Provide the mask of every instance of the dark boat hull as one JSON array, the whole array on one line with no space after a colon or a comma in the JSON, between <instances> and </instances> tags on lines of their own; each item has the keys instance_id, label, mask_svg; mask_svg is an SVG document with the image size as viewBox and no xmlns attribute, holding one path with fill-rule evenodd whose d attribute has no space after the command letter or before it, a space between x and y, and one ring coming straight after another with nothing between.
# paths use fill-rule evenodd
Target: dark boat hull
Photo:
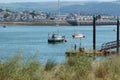
<instances>
[{"instance_id":1,"label":"dark boat hull","mask_svg":"<svg viewBox=\"0 0 120 80\"><path fill-rule=\"evenodd\" d=\"M60 40L52 40L48 39L48 43L55 43L60 42L64 42L64 39Z\"/></svg>"}]
</instances>

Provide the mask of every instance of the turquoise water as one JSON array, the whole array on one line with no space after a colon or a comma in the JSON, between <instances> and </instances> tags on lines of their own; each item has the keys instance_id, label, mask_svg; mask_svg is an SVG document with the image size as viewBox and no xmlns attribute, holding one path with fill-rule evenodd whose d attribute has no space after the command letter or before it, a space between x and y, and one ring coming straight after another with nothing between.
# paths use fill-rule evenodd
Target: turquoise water
<instances>
[{"instance_id":1,"label":"turquoise water","mask_svg":"<svg viewBox=\"0 0 120 80\"><path fill-rule=\"evenodd\" d=\"M4 29L1 25L0 28L0 57L2 58L6 58L11 55L18 52L22 52L26 55L37 55L40 59L41 62L43 62L49 59L52 59L56 61L57 62L61 62L65 61L65 53L66 51L71 49L74 45L75 44L77 44L77 47L79 47L80 41L79 39L74 39L72 38L72 34L77 33L81 33L85 35L86 36L83 40L82 38L82 47L84 47L86 49L92 49L92 26L64 26L60 27L52 26L8 26L5 28ZM116 33L112 30L116 28L116 26L98 26L97 29L97 35L96 33L97 39L97 49L100 49L102 43L116 40ZM67 40L67 42L66 43L54 44L48 44L47 40L48 38L48 33L54 33L52 32L56 33L60 33L58 34L65 35Z\"/></svg>"}]
</instances>

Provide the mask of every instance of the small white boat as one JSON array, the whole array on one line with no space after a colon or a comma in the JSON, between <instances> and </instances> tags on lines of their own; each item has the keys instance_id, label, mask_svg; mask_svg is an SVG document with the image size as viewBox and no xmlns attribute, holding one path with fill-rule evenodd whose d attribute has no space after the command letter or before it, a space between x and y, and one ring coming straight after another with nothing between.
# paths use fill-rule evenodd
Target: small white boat
<instances>
[{"instance_id":1,"label":"small white boat","mask_svg":"<svg viewBox=\"0 0 120 80\"><path fill-rule=\"evenodd\" d=\"M72 37L75 38L85 38L85 35L81 34L73 34Z\"/></svg>"},{"instance_id":2,"label":"small white boat","mask_svg":"<svg viewBox=\"0 0 120 80\"><path fill-rule=\"evenodd\" d=\"M54 34L54 32L51 36L49 33L48 37L49 35L48 39L48 43L52 43L61 42L67 42L67 40L65 40L65 36L61 36L57 34ZM58 26L59 26L60 22L60 1L58 0L58 9L59 11L58 18L57 22L59 22L55 25Z\"/></svg>"},{"instance_id":3,"label":"small white boat","mask_svg":"<svg viewBox=\"0 0 120 80\"><path fill-rule=\"evenodd\" d=\"M60 36L57 34L53 34L50 36L49 34L48 43L52 43L61 42L66 42L65 37L66 36Z\"/></svg>"}]
</instances>

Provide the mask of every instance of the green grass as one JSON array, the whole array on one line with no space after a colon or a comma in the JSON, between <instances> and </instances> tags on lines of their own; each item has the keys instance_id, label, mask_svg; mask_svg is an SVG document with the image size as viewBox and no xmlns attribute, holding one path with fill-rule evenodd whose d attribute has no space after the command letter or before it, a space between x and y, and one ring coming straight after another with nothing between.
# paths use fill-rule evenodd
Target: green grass
<instances>
[{"instance_id":1,"label":"green grass","mask_svg":"<svg viewBox=\"0 0 120 80\"><path fill-rule=\"evenodd\" d=\"M19 55L15 55L15 56L8 59L9 60L1 61L0 64L0 80L29 80L33 79L33 77L35 73L40 67L40 63L38 61L30 59L23 62L23 57Z\"/></svg>"},{"instance_id":2,"label":"green grass","mask_svg":"<svg viewBox=\"0 0 120 80\"><path fill-rule=\"evenodd\" d=\"M118 57L110 58L109 58L103 61L100 61L95 63L93 69L94 67L93 72L95 76L95 78L97 78L103 80L120 80L120 75L119 77L120 73L120 66L119 68L120 64L120 56L116 56Z\"/></svg>"},{"instance_id":3,"label":"green grass","mask_svg":"<svg viewBox=\"0 0 120 80\"><path fill-rule=\"evenodd\" d=\"M50 71L58 64L53 61L54 60L49 60L48 58L46 65L45 63L45 66L44 70L46 71Z\"/></svg>"},{"instance_id":4,"label":"green grass","mask_svg":"<svg viewBox=\"0 0 120 80\"><path fill-rule=\"evenodd\" d=\"M84 80L88 78L85 76L88 76L91 70L92 66L92 62L86 55L78 56L79 55L76 56L72 57L74 56L69 57L67 61L63 66L63 68L60 68L60 72L58 76L59 79L62 80L74 80L72 79L77 80Z\"/></svg>"},{"instance_id":5,"label":"green grass","mask_svg":"<svg viewBox=\"0 0 120 80\"><path fill-rule=\"evenodd\" d=\"M45 65L41 65L39 61L36 57L36 56L27 57L17 54L19 55L15 55L6 60L0 60L0 80L120 80L120 56L118 56L114 58L109 58L105 60L101 61L94 61L90 58L88 58L88 55L84 54L80 55L82 56L75 55L77 56L71 56L68 58L67 58L65 63L63 64L58 64L54 61L50 60L49 59Z\"/></svg>"}]
</instances>

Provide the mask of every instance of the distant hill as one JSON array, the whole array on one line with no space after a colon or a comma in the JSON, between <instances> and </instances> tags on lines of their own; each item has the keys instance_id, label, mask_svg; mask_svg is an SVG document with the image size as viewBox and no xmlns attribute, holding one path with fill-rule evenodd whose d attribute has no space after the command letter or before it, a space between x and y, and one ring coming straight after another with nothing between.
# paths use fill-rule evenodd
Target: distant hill
<instances>
[{"instance_id":1,"label":"distant hill","mask_svg":"<svg viewBox=\"0 0 120 80\"><path fill-rule=\"evenodd\" d=\"M60 9L61 13L77 13L81 12L79 13L92 14L103 14L116 15L120 15L120 3L119 1L117 2L61 2L60 5L61 3L61 7ZM43 2L35 3L29 2L31 3L12 3L0 4L0 8L5 9L9 9L13 11L20 11L27 10L44 11L50 13L56 13L58 12L57 3L58 2Z\"/></svg>"},{"instance_id":2,"label":"distant hill","mask_svg":"<svg viewBox=\"0 0 120 80\"><path fill-rule=\"evenodd\" d=\"M70 13L71 12L75 13L79 12L89 14L103 14L116 15L120 15L120 3L118 2L103 2L99 3L86 3L83 5L74 5L66 6L61 8L61 11L65 13Z\"/></svg>"}]
</instances>

